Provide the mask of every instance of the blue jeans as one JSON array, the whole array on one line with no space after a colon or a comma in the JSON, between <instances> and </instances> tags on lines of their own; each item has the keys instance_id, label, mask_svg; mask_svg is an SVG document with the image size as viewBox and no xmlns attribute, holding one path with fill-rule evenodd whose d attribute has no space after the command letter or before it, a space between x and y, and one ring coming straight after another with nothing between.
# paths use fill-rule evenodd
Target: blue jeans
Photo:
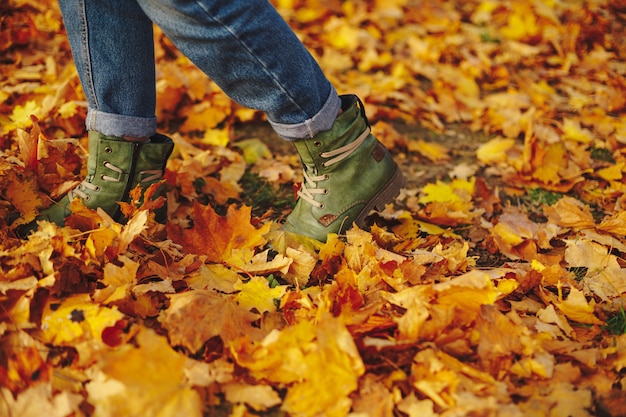
<instances>
[{"instance_id":1,"label":"blue jeans","mask_svg":"<svg viewBox=\"0 0 626 417\"><path fill-rule=\"evenodd\" d=\"M75 63L88 103L87 129L97 131L106 135L144 137L153 136L156 131L155 109L156 105L155 66L152 24L156 23L181 51L231 98L244 106L263 111L277 134L288 140L312 137L317 133L331 128L341 105L337 93L315 61L279 14L266 0L59 0Z\"/></svg>"}]
</instances>

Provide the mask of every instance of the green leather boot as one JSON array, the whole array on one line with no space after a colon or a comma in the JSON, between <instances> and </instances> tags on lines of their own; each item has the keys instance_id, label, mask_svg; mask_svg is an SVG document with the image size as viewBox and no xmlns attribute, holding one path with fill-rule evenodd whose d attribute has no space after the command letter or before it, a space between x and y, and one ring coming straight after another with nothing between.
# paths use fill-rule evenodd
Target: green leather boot
<instances>
[{"instance_id":1,"label":"green leather boot","mask_svg":"<svg viewBox=\"0 0 626 417\"><path fill-rule=\"evenodd\" d=\"M324 242L328 233L342 234L354 224L363 227L366 216L375 208L381 210L397 196L404 185L404 177L388 151L372 134L360 100L355 95L341 96L343 113L338 116L331 129L320 133L313 138L293 141L302 161L304 172L303 182L298 192L298 200L292 213L287 217L284 227L287 231L308 236Z\"/></svg>"},{"instance_id":2,"label":"green leather boot","mask_svg":"<svg viewBox=\"0 0 626 417\"><path fill-rule=\"evenodd\" d=\"M37 220L47 220L61 226L65 225L65 218L71 213L69 206L73 198L80 198L87 207L94 209L100 207L118 222L126 222L117 202L128 202L130 191L139 184L145 189L162 178L167 160L172 152L174 144L170 138L157 134L144 143L126 141L116 136L107 136L91 130L88 135L88 143L89 155L87 165L87 176L79 185L50 207L41 211L34 221L20 228L19 234L24 235L35 229Z\"/></svg>"}]
</instances>

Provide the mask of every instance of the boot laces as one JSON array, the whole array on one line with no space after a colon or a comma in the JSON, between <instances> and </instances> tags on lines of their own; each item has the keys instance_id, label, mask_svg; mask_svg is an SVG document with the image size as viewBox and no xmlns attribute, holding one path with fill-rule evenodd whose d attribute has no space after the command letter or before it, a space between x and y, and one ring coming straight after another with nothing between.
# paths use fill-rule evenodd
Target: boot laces
<instances>
[{"instance_id":1,"label":"boot laces","mask_svg":"<svg viewBox=\"0 0 626 417\"><path fill-rule=\"evenodd\" d=\"M147 170L141 171L140 170L139 175L143 176L144 175L148 175L139 181L142 183L155 181L161 179L163 176L163 170L159 170L157 169L155 170Z\"/></svg>"},{"instance_id":2,"label":"boot laces","mask_svg":"<svg viewBox=\"0 0 626 417\"><path fill-rule=\"evenodd\" d=\"M75 188L68 193L69 200L73 200L77 196L84 200L89 201L90 197L84 190L87 189L96 192L100 191L100 187L90 182L88 177ZM104 166L109 169L121 175L117 177L108 176L104 174L100 177L103 181L114 182L120 182L122 173L123 175L123 170L109 162L104 162Z\"/></svg>"},{"instance_id":3,"label":"boot laces","mask_svg":"<svg viewBox=\"0 0 626 417\"><path fill-rule=\"evenodd\" d=\"M324 181L329 179L329 174L315 175L309 175L305 169L303 175L304 179L298 192L298 196L313 205L319 208L323 208L324 204L315 200L315 195L328 194L328 189L322 188L318 188L318 182ZM342 161L350 155L363 143L370 133L370 129L368 126L363 133L354 141L342 147L326 152L319 154L323 158L333 158L323 162L322 167L328 167Z\"/></svg>"}]
</instances>

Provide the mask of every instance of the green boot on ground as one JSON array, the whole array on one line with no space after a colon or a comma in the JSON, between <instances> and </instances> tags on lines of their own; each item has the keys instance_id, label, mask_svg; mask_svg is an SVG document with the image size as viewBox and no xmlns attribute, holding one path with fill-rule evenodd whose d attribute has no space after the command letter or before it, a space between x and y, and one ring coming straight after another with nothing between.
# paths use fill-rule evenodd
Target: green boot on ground
<instances>
[{"instance_id":1,"label":"green boot on ground","mask_svg":"<svg viewBox=\"0 0 626 417\"><path fill-rule=\"evenodd\" d=\"M397 196L404 185L404 177L388 151L372 134L360 100L354 95L341 96L343 112L338 116L331 129L323 132L310 139L293 141L303 163L304 177L301 187L298 191L298 200L292 213L287 218L283 229L287 231L308 236L323 242L326 241L328 233L342 234L356 223L359 227L363 227L366 216L374 209L381 210Z\"/></svg>"},{"instance_id":2,"label":"green boot on ground","mask_svg":"<svg viewBox=\"0 0 626 417\"><path fill-rule=\"evenodd\" d=\"M80 198L86 207L94 209L101 208L115 220L119 222L125 221L118 202L129 202L129 192L139 184L145 189L162 178L167 160L172 152L174 144L170 138L158 134L152 137L146 142L131 142L115 136L107 136L91 130L88 135L88 143L89 155L87 165L87 176L79 185L50 207L42 210L33 222L19 228L19 235L25 235L36 229L38 220L47 220L61 226L65 225L65 218L72 213L69 208L71 201L75 198Z\"/></svg>"}]
</instances>

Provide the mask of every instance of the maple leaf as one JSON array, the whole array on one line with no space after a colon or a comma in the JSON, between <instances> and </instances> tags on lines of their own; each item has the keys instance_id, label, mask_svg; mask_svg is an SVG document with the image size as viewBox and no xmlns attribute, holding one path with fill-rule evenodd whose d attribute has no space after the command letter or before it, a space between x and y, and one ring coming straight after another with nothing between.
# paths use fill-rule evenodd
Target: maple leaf
<instances>
[{"instance_id":1,"label":"maple leaf","mask_svg":"<svg viewBox=\"0 0 626 417\"><path fill-rule=\"evenodd\" d=\"M351 336L340 321L328 315L323 315L316 325L308 321L304 321L280 331L274 330L260 344L246 343L243 339L231 345L231 351L238 364L248 369L251 375L259 379L265 379L274 383L288 384L287 394L281 407L285 412L302 416L314 416L322 414L332 417L346 416L351 407L350 393L356 389L358 377L364 373L364 366ZM334 388L319 391L319 387L330 387Z\"/></svg>"},{"instance_id":2,"label":"maple leaf","mask_svg":"<svg viewBox=\"0 0 626 417\"><path fill-rule=\"evenodd\" d=\"M168 234L173 241L179 244L188 252L207 256L207 261L218 263L228 261L234 249L251 249L262 246L265 242L263 235L269 231L271 224L267 223L259 229L254 228L250 223L251 208L246 206L238 209L233 205L229 206L226 216L219 216L211 206L203 206L195 201L190 215L193 225L190 229L184 229L178 225L168 223L167 228Z\"/></svg>"},{"instance_id":3,"label":"maple leaf","mask_svg":"<svg viewBox=\"0 0 626 417\"><path fill-rule=\"evenodd\" d=\"M88 400L94 407L94 417L130 417L140 415L149 415L157 417L171 417L183 415L191 417L202 417L202 409L199 394L185 383L184 369L186 358L173 350L168 344L165 338L148 329L142 329L136 337L137 347L130 344L125 344L117 349L105 353L100 360L99 367L94 370L95 377L86 385Z\"/></svg>"},{"instance_id":4,"label":"maple leaf","mask_svg":"<svg viewBox=\"0 0 626 417\"><path fill-rule=\"evenodd\" d=\"M39 210L44 204L39 192L37 183L34 177L21 175L13 169L8 174L2 176L3 188L3 197L15 207L21 215L18 219L13 222L12 227L16 227L20 225L27 224L34 220Z\"/></svg>"},{"instance_id":5,"label":"maple leaf","mask_svg":"<svg viewBox=\"0 0 626 417\"><path fill-rule=\"evenodd\" d=\"M172 344L176 346L183 346L194 353L200 350L206 341L218 335L225 343L244 336L254 337L258 332L252 325L260 316L238 305L230 298L217 295L215 292L206 290L195 290L179 294L170 295L170 306L160 314L159 320L167 331Z\"/></svg>"},{"instance_id":6,"label":"maple leaf","mask_svg":"<svg viewBox=\"0 0 626 417\"><path fill-rule=\"evenodd\" d=\"M43 313L41 327L45 341L56 345L69 345L84 341L94 345L96 349L102 344L102 333L104 329L115 325L116 322L125 316L115 307L104 307L92 302L88 294L75 294L59 302L54 300L49 301Z\"/></svg>"},{"instance_id":7,"label":"maple leaf","mask_svg":"<svg viewBox=\"0 0 626 417\"><path fill-rule=\"evenodd\" d=\"M255 276L248 281L235 284L234 289L241 291L235 297L235 301L242 307L249 310L254 309L261 313L269 312L276 310L275 300L279 300L287 290L287 286L285 285L270 288L268 280L263 277Z\"/></svg>"}]
</instances>

